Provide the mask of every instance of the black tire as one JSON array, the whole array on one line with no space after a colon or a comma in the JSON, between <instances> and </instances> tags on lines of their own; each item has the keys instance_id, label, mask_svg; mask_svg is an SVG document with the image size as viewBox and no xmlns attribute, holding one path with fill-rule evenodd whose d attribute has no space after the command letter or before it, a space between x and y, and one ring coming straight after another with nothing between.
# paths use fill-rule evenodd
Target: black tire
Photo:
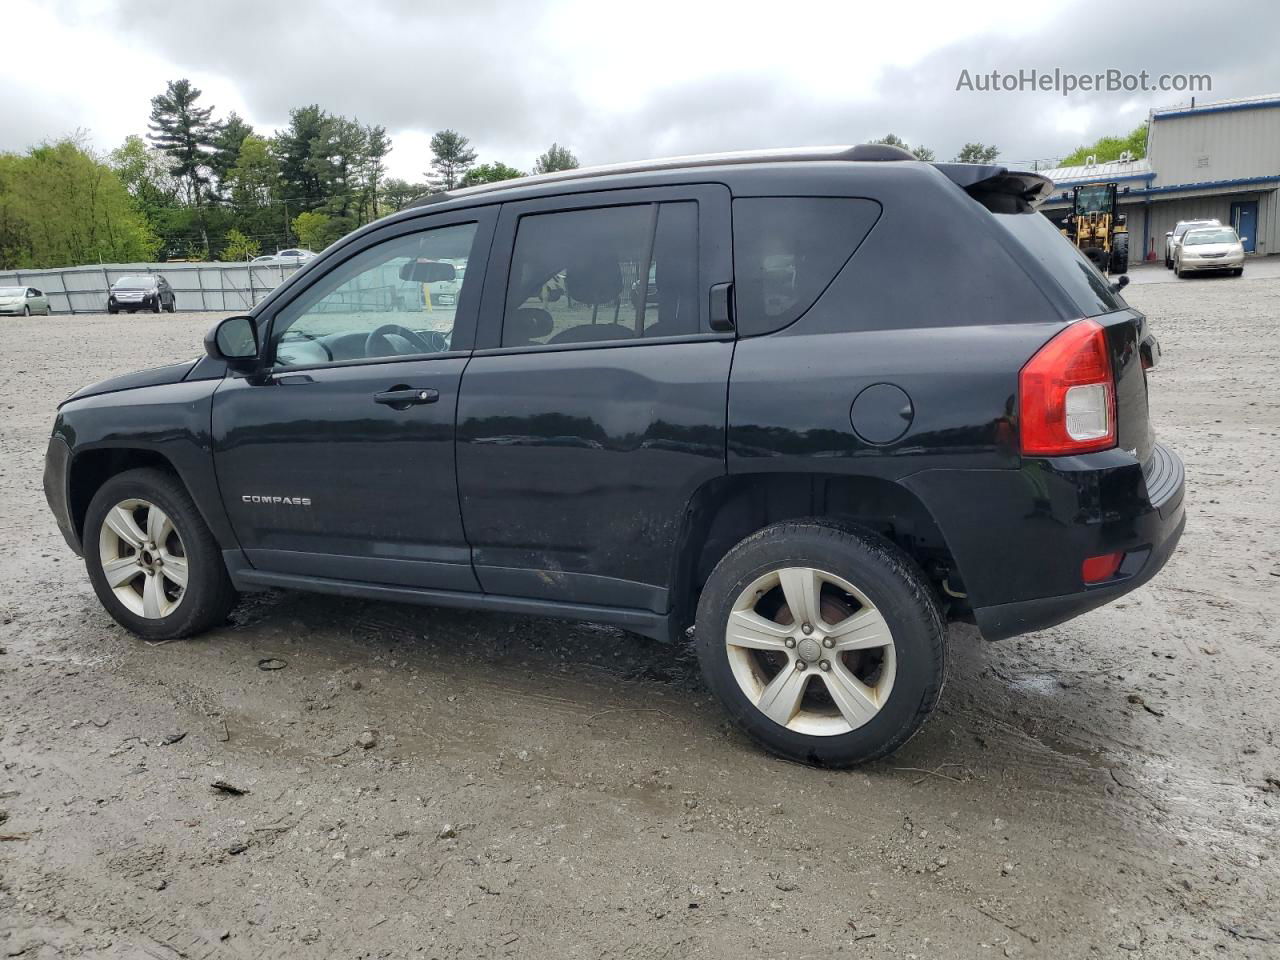
<instances>
[{"instance_id":1,"label":"black tire","mask_svg":"<svg viewBox=\"0 0 1280 960\"><path fill-rule=\"evenodd\" d=\"M892 543L866 530L832 521L817 519L780 522L764 529L741 541L716 566L700 596L694 640L705 680L736 724L761 746L787 759L827 767L848 767L882 758L899 749L917 732L936 706L946 675L945 628L933 590L915 562ZM795 732L767 717L746 694L734 675L724 638L729 617L738 596L771 570L804 565L836 575L858 588L879 610L889 628L897 661L896 676L885 701L874 716L856 728L829 736Z\"/></svg>"},{"instance_id":2,"label":"black tire","mask_svg":"<svg viewBox=\"0 0 1280 960\"><path fill-rule=\"evenodd\" d=\"M1113 245L1109 272L1113 275L1124 274L1128 271L1129 250L1127 234L1118 234L1113 239Z\"/></svg>"},{"instance_id":3,"label":"black tire","mask_svg":"<svg viewBox=\"0 0 1280 960\"><path fill-rule=\"evenodd\" d=\"M123 472L107 480L93 497L87 510L84 531L84 553L86 568L97 596L109 614L126 629L147 640L167 640L193 635L223 623L236 601L237 595L227 573L220 549L185 487L173 473L155 468L140 468ZM105 517L113 507L128 499L141 499L155 504L169 516L182 542L188 567L187 585L178 605L168 616L152 619L141 616L128 609L107 583L99 548L99 538Z\"/></svg>"},{"instance_id":4,"label":"black tire","mask_svg":"<svg viewBox=\"0 0 1280 960\"><path fill-rule=\"evenodd\" d=\"M25 305L23 311L23 317L31 317L31 310L29 305Z\"/></svg>"},{"instance_id":5,"label":"black tire","mask_svg":"<svg viewBox=\"0 0 1280 960\"><path fill-rule=\"evenodd\" d=\"M1234 268L1231 272L1233 276L1238 277L1242 276L1244 270L1243 266L1238 268Z\"/></svg>"},{"instance_id":6,"label":"black tire","mask_svg":"<svg viewBox=\"0 0 1280 960\"><path fill-rule=\"evenodd\" d=\"M175 297L171 297L168 308L168 312L172 314L176 312L176 295Z\"/></svg>"},{"instance_id":7,"label":"black tire","mask_svg":"<svg viewBox=\"0 0 1280 960\"><path fill-rule=\"evenodd\" d=\"M158 296L153 305L152 310L153 313L157 314L161 313L162 309L162 300Z\"/></svg>"},{"instance_id":8,"label":"black tire","mask_svg":"<svg viewBox=\"0 0 1280 960\"><path fill-rule=\"evenodd\" d=\"M1165 268L1171 270L1173 267L1173 260L1166 255L1164 261Z\"/></svg>"},{"instance_id":9,"label":"black tire","mask_svg":"<svg viewBox=\"0 0 1280 960\"><path fill-rule=\"evenodd\" d=\"M108 314L114 315L119 313L118 308L108 306L107 310Z\"/></svg>"}]
</instances>

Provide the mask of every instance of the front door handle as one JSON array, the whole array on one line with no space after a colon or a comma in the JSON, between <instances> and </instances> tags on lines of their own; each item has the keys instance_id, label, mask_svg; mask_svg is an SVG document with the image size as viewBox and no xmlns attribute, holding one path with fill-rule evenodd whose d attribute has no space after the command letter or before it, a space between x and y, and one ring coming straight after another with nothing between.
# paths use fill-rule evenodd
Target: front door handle
<instances>
[{"instance_id":1,"label":"front door handle","mask_svg":"<svg viewBox=\"0 0 1280 960\"><path fill-rule=\"evenodd\" d=\"M411 406L416 405L435 403L439 398L439 391L433 388L422 388L397 385L389 390L375 394L374 399L377 403L387 405L397 409L406 409Z\"/></svg>"}]
</instances>

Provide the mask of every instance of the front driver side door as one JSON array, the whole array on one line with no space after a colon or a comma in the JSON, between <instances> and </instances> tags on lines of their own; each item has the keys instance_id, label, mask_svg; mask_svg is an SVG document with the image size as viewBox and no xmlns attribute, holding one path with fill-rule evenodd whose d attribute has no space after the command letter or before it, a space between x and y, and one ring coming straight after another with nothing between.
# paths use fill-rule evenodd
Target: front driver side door
<instances>
[{"instance_id":1,"label":"front driver side door","mask_svg":"<svg viewBox=\"0 0 1280 960\"><path fill-rule=\"evenodd\" d=\"M454 461L454 422L460 381L470 350L494 215L484 208L394 224L330 255L330 268L310 271L310 282L257 317L267 366L262 374L228 377L215 394L212 421L216 471L228 514L247 560L258 570L339 580L464 591L478 590L461 524ZM416 264L451 265L463 279L446 298L408 274Z\"/></svg>"}]
</instances>

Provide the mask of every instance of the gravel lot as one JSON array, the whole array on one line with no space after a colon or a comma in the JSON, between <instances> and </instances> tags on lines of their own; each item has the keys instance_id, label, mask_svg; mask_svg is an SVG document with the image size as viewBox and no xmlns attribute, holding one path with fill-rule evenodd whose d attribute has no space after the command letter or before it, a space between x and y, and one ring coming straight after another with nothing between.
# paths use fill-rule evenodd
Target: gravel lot
<instances>
[{"instance_id":1,"label":"gravel lot","mask_svg":"<svg viewBox=\"0 0 1280 960\"><path fill-rule=\"evenodd\" d=\"M1158 580L1112 606L1047 632L990 646L965 627L952 631L954 670L936 719L896 758L855 772L823 772L771 760L726 726L687 653L595 626L299 595L267 594L241 604L228 627L196 639L152 647L122 632L97 605L79 561L66 550L43 501L39 477L54 404L83 382L196 354L209 314L0 320L0 523L10 545L0 556L0 835L0 945L9 956L594 958L767 957L1278 957L1280 949L1280 536L1280 406L1279 277L1251 267L1244 279L1135 283L1128 298L1152 317L1166 354L1151 387L1158 432L1187 460L1189 524L1182 548ZM277 672L257 668L267 656L288 662ZM214 780L244 788L243 796L214 790Z\"/></svg>"}]
</instances>

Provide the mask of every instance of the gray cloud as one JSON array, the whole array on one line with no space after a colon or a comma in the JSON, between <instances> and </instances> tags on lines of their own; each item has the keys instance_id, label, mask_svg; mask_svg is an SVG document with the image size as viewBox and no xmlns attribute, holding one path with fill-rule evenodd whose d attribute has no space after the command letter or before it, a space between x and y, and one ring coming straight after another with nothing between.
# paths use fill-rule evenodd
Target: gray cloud
<instances>
[{"instance_id":1,"label":"gray cloud","mask_svg":"<svg viewBox=\"0 0 1280 960\"><path fill-rule=\"evenodd\" d=\"M871 95L847 96L836 83L817 91L802 82L806 50L771 47L765 21L745 51L724 47L708 36L706 57L693 79L672 74L649 47L629 38L630 16L619 14L615 30L572 33L554 7L487 0L460 5L374 0L357 5L331 0L292 6L227 1L197 8L164 0L120 0L98 16L96 28L128 45L157 41L176 71L221 77L238 92L252 120L267 130L284 125L290 108L310 103L403 133L453 127L468 135L486 158L526 167L552 139L569 144L586 163L690 152L796 144L857 142L892 131L947 158L967 139L996 143L1009 160L1055 157L1098 135L1125 131L1145 118L1148 108L1187 100L1187 95L1078 93L1067 99L1052 93L984 94L955 91L961 68L975 73L1020 68L1210 73L1215 87L1202 100L1280 92L1274 44L1280 33L1280 5L1223 0L1207 19L1202 3L1172 2L1104 10L1086 2L1013 35L998 30L937 47L911 66L886 67L874 75ZM0 111L22 101L22 130L40 126L40 85L21 83L0 94ZM848 51L849 88L865 90L866 70L858 66L875 34L851 39ZM617 66L607 96L594 89L577 61L585 56ZM1036 18L1035 8L1012 3L974 15ZM84 23L84 14L69 1L56 8L65 21ZM148 104L119 104L144 127ZM51 127L45 135L66 132L65 111ZM392 156L400 166L414 161L403 148ZM92 117L77 117L72 126L98 126ZM822 30L821 16L810 11L815 30ZM168 76L155 76L157 92Z\"/></svg>"}]
</instances>

